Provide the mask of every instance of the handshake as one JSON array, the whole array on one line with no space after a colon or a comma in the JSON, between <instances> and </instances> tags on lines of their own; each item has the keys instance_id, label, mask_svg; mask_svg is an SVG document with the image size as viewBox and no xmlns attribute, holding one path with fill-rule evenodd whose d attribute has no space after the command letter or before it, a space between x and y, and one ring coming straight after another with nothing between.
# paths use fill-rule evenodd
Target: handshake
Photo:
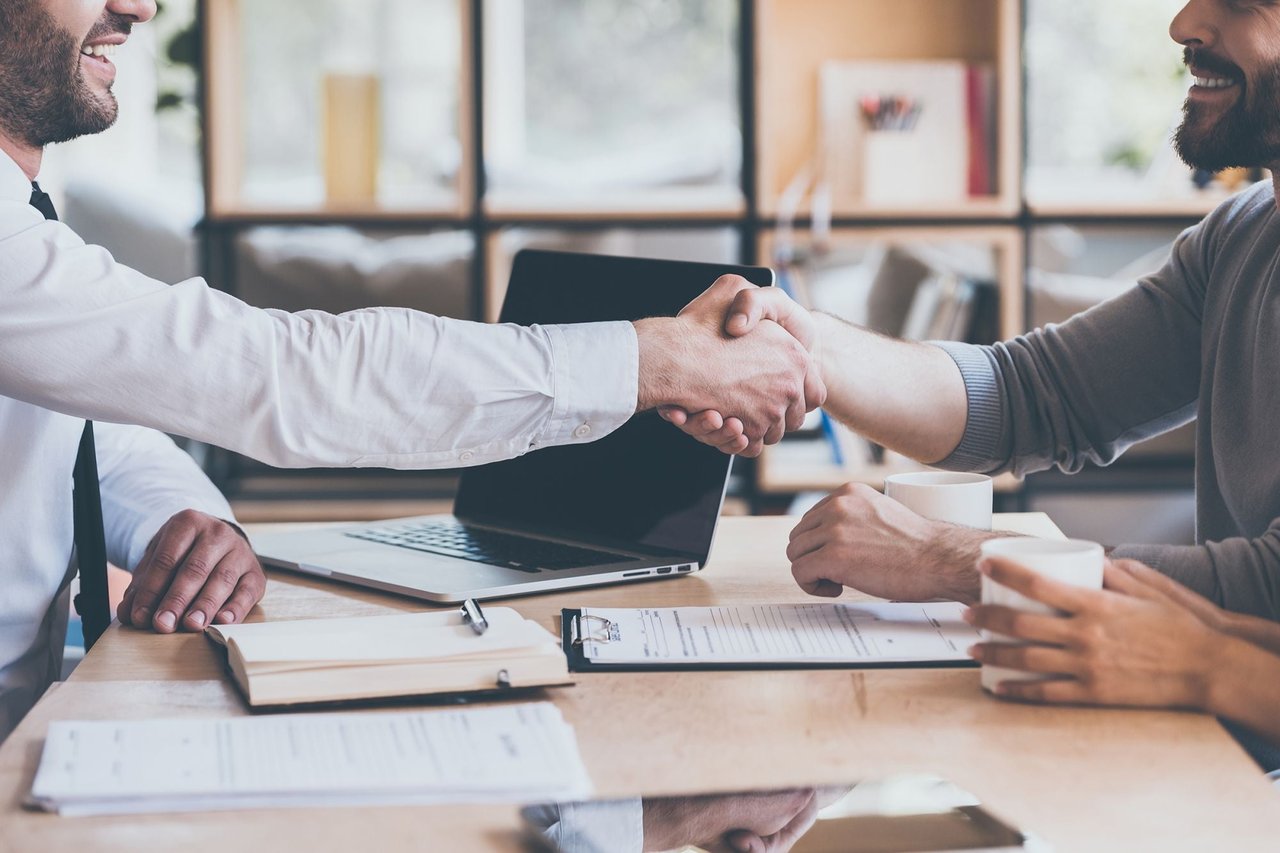
<instances>
[{"instance_id":1,"label":"handshake","mask_svg":"<svg viewBox=\"0 0 1280 853\"><path fill-rule=\"evenodd\" d=\"M732 454L757 457L765 444L777 443L786 432L801 428L806 413L824 404L827 392L816 363L817 327L812 317L778 288L758 288L740 277L730 275L718 279L708 290L683 309L677 317L642 320L636 323L640 358L638 411L656 407L661 416L698 440Z\"/></svg>"}]
</instances>

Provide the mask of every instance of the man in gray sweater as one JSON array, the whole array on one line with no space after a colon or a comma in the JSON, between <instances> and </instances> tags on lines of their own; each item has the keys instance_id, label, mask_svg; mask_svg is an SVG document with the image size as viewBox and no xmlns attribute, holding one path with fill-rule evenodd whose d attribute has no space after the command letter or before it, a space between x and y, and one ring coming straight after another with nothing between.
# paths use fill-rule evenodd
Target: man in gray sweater
<instances>
[{"instance_id":1,"label":"man in gray sweater","mask_svg":"<svg viewBox=\"0 0 1280 853\"><path fill-rule=\"evenodd\" d=\"M810 317L775 295L744 293L727 315L730 333L746 333L761 316L781 319L804 337L817 338L829 412L867 437L923 462L957 470L1025 473L1055 466L1072 473L1090 462L1107 465L1134 443L1197 419L1197 546L1120 546L1114 554L1147 563L1232 611L1280 619L1280 348L1280 186L1258 185L1225 203L1176 241L1169 263L1128 292L1064 323L994 346L912 344L884 338L823 315ZM882 597L922 599L943 596L971 603L979 597L976 563L980 542L992 534L950 527L923 519L867 487L845 486L812 509L793 531L788 554L797 582L816 595L839 595L845 585ZM1193 0L1175 17L1169 33L1182 46L1194 81L1176 143L1184 161L1214 171L1231 166L1280 166L1280 2ZM730 425L714 428L714 418L666 413L705 441L732 451L747 444Z\"/></svg>"}]
</instances>

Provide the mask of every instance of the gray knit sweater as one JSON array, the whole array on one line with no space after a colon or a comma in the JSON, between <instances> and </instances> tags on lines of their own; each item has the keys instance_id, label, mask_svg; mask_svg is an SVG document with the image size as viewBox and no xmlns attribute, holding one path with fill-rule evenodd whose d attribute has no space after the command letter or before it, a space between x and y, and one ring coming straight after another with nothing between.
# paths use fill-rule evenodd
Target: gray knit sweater
<instances>
[{"instance_id":1,"label":"gray knit sweater","mask_svg":"<svg viewBox=\"0 0 1280 853\"><path fill-rule=\"evenodd\" d=\"M1067 473L1080 470L1087 462L1108 465L1132 444L1197 418L1196 478L1197 536L1195 546L1121 546L1116 555L1142 560L1231 610L1280 620L1280 217L1269 181L1235 196L1177 239L1168 265L1127 292L1072 319L990 347L940 343L959 365L968 390L968 421L962 442L939 467L988 472L1031 472L1055 465Z\"/></svg>"}]
</instances>

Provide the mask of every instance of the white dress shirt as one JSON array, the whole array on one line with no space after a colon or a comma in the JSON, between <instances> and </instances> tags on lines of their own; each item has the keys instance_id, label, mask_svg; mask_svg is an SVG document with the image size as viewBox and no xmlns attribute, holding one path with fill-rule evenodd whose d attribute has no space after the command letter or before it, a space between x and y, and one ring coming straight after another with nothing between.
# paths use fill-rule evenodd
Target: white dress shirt
<instances>
[{"instance_id":1,"label":"white dress shirt","mask_svg":"<svg viewBox=\"0 0 1280 853\"><path fill-rule=\"evenodd\" d=\"M66 225L45 220L29 204L31 183L13 161L0 152L0 394L80 418L146 426L227 448L276 466L435 468L470 466L517 456L537 447L595 440L618 427L633 415L637 403L638 347L633 325L625 322L523 327L452 320L405 309L368 309L339 315L256 309L196 278L168 286L117 263L105 249L84 244Z\"/></svg>"},{"instance_id":2,"label":"white dress shirt","mask_svg":"<svg viewBox=\"0 0 1280 853\"><path fill-rule=\"evenodd\" d=\"M84 421L7 398L0 398L0 542L0 738L6 736L60 672L69 608L68 588L73 572L72 473ZM166 436L146 428L98 422L95 430L108 560L121 567L135 568L153 535L174 513L190 508L233 521L229 505L192 459Z\"/></svg>"},{"instance_id":3,"label":"white dress shirt","mask_svg":"<svg viewBox=\"0 0 1280 853\"><path fill-rule=\"evenodd\" d=\"M0 738L7 734L57 672L63 643L72 531L71 475L84 418L95 419L109 558L131 569L162 522L186 506L230 519L230 510L190 459L158 432L110 425L127 423L191 437L283 467L330 466L413 468L461 467L513 457L541 446L591 441L610 433L635 413L639 353L633 325L624 322L523 328L456 321L401 309L371 309L338 315L257 310L195 278L169 286L116 263L105 249L86 245L63 223L46 221L29 203L32 184L16 164L0 151L0 584Z\"/></svg>"}]
</instances>

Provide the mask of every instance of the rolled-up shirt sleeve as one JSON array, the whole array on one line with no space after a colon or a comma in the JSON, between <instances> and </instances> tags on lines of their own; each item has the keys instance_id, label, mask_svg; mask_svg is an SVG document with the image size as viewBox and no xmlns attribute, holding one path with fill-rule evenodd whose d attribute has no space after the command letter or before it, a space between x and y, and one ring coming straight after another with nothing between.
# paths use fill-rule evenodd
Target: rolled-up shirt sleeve
<instances>
[{"instance_id":1,"label":"rolled-up shirt sleeve","mask_svg":"<svg viewBox=\"0 0 1280 853\"><path fill-rule=\"evenodd\" d=\"M635 414L639 350L633 325L625 322L539 327L491 325L444 318L406 309L378 308L333 315L315 311L292 313L254 308L196 278L168 286L115 262L105 249L84 244L66 225L45 221L26 204L0 197L0 394L72 416L136 424L214 444L280 467L340 466L410 468L461 467L513 457L540 446L592 441L608 434Z\"/></svg>"}]
</instances>

